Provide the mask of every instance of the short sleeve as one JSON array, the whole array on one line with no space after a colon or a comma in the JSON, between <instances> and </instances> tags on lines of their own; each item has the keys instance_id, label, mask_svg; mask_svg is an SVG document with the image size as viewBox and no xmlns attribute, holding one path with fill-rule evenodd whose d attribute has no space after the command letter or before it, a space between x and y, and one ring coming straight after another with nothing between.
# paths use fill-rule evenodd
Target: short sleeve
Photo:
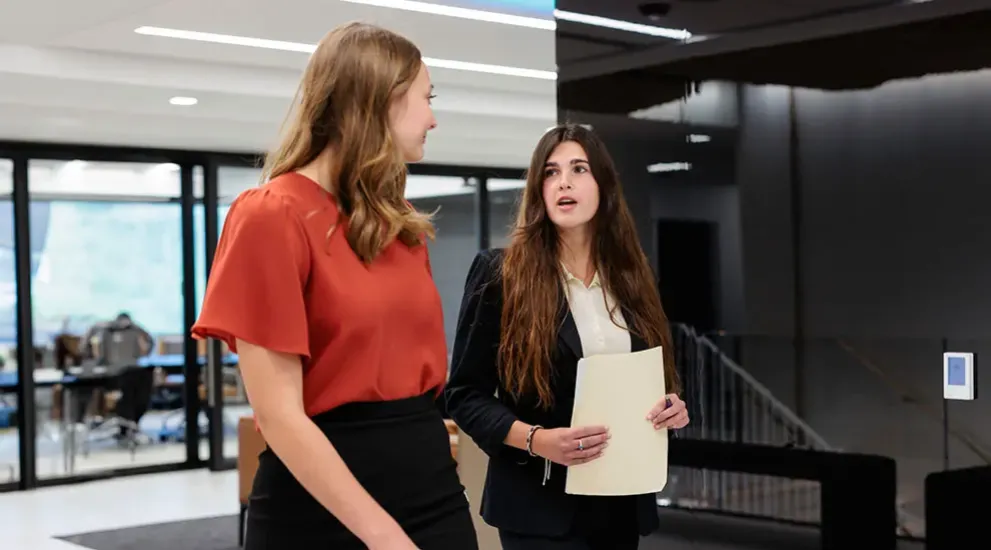
<instances>
[{"instance_id":1,"label":"short sleeve","mask_svg":"<svg viewBox=\"0 0 991 550\"><path fill-rule=\"evenodd\" d=\"M308 327L304 291L309 271L310 257L305 231L298 216L290 210L282 197L264 188L245 191L231 204L218 244L199 318L193 328L193 335L198 338L213 338L224 340L236 354L236 338L274 351L309 357Z\"/></svg>"}]
</instances>

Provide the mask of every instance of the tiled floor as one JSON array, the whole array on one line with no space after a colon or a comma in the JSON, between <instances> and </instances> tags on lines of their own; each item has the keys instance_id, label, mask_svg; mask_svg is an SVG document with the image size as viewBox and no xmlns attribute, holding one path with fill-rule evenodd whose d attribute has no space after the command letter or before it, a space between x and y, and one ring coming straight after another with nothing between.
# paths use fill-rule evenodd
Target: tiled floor
<instances>
[{"instance_id":1,"label":"tiled floor","mask_svg":"<svg viewBox=\"0 0 991 550\"><path fill-rule=\"evenodd\" d=\"M205 470L142 476L28 491L0 494L0 548L7 550L79 550L79 546L57 540L52 537L77 533L238 513L236 472L211 473Z\"/></svg>"},{"instance_id":2,"label":"tiled floor","mask_svg":"<svg viewBox=\"0 0 991 550\"><path fill-rule=\"evenodd\" d=\"M0 550L79 550L83 547L55 539L60 536L167 522L238 514L236 471L212 473L205 469L185 472L139 476L28 491L0 494ZM679 511L662 511L662 527L658 533L641 543L641 550L724 550L813 549L819 547L817 534L801 528ZM922 548L922 543L901 542L899 548L917 550Z\"/></svg>"},{"instance_id":3,"label":"tiled floor","mask_svg":"<svg viewBox=\"0 0 991 550\"><path fill-rule=\"evenodd\" d=\"M170 441L160 442L157 437L163 424L173 428L182 418L182 412L149 411L141 420L141 430L152 439L149 443L141 445L134 454L118 445L110 438L92 438L89 455L83 454L81 446L77 447L74 470L75 475L143 466L179 463L186 459L185 443ZM63 454L63 441L57 422L45 422L39 428L37 447L37 470L40 480L69 476ZM0 483L17 481L18 442L16 429L0 430ZM235 457L237 452L236 419L251 412L245 406L229 406L226 410L224 457ZM205 439L201 442L200 456L205 459L209 453L208 443ZM200 415L205 430L206 416Z\"/></svg>"}]
</instances>

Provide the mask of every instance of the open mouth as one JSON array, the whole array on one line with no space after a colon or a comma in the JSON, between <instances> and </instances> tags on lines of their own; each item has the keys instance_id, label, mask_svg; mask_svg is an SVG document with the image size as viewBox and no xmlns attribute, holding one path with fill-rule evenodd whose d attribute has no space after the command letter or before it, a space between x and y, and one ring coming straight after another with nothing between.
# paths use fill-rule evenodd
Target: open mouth
<instances>
[{"instance_id":1,"label":"open mouth","mask_svg":"<svg viewBox=\"0 0 991 550\"><path fill-rule=\"evenodd\" d=\"M558 200L557 203L560 206L572 206L577 204L577 202L573 199L565 197Z\"/></svg>"}]
</instances>

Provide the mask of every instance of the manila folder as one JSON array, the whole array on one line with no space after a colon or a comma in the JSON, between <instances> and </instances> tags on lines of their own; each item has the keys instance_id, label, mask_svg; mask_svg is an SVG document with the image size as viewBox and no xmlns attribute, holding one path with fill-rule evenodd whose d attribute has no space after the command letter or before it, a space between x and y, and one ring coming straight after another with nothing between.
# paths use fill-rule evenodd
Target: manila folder
<instances>
[{"instance_id":1,"label":"manila folder","mask_svg":"<svg viewBox=\"0 0 991 550\"><path fill-rule=\"evenodd\" d=\"M571 427L602 425L607 427L611 435L608 446L599 458L586 463L568 467L565 493L579 495L634 495L660 492L666 484L668 473L668 430L655 430L651 421L646 419L648 412L665 397L663 358L661 347L656 347L644 351L622 354L603 354L580 359L578 366L575 400Z\"/></svg>"}]
</instances>

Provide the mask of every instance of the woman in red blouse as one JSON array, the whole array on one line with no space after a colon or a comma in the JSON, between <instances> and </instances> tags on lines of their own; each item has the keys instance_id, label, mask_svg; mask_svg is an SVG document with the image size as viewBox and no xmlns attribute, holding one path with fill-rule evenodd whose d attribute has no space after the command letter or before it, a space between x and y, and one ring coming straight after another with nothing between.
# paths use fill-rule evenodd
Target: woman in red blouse
<instances>
[{"instance_id":1,"label":"woman in red blouse","mask_svg":"<svg viewBox=\"0 0 991 550\"><path fill-rule=\"evenodd\" d=\"M404 200L406 163L421 160L427 132L437 126L430 105L432 86L418 49L405 38L371 25L351 23L331 31L320 43L308 64L281 143L267 158L264 185L244 192L232 203L217 250L195 336L222 339L239 354L241 370L258 425L269 447L260 456L248 509L246 550L317 548L391 550L472 550L478 546L465 497L450 451L448 435L434 401L445 382L447 357L440 299L431 276L425 239L434 234L430 219Z\"/></svg>"}]
</instances>

